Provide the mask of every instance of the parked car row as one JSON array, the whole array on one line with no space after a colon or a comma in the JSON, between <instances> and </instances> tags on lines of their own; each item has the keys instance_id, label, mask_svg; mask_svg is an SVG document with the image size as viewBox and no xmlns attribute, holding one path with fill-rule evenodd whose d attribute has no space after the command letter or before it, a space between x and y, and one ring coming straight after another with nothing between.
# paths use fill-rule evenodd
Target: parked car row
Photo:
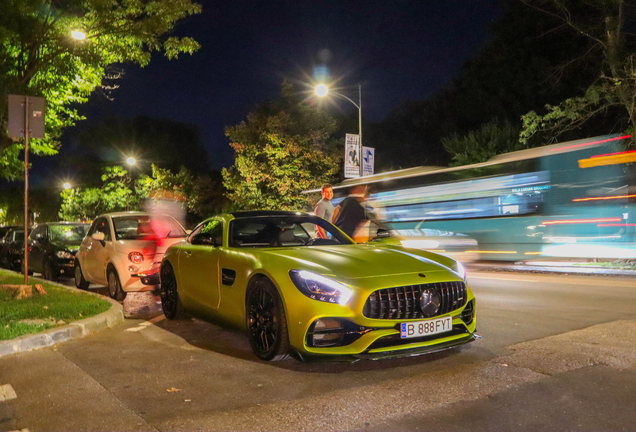
<instances>
[{"instance_id":1,"label":"parked car row","mask_svg":"<svg viewBox=\"0 0 636 432\"><path fill-rule=\"evenodd\" d=\"M186 238L186 231L174 218L167 216L151 217L149 213L137 212L119 212L101 215L91 224L76 222L50 222L38 224L28 235L28 274L39 273L46 279L55 280L62 276L74 277L76 286L81 289L88 289L91 283L108 286L110 297L123 301L127 292L153 289L140 281L140 273L149 270L154 263L160 263L167 247ZM24 227L6 227L5 232L0 243L0 266L24 272Z\"/></svg>"},{"instance_id":2,"label":"parked car row","mask_svg":"<svg viewBox=\"0 0 636 432\"><path fill-rule=\"evenodd\" d=\"M0 227L0 266L11 270L18 271L20 270L24 253L24 227L14 226L8 226L6 227Z\"/></svg>"}]
</instances>

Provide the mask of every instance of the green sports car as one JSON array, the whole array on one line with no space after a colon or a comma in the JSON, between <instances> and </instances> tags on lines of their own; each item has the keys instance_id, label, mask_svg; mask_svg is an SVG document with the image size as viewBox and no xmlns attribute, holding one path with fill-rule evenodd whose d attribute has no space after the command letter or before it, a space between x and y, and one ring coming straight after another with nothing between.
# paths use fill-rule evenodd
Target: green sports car
<instances>
[{"instance_id":1,"label":"green sports car","mask_svg":"<svg viewBox=\"0 0 636 432\"><path fill-rule=\"evenodd\" d=\"M479 337L476 332L475 299L467 284L464 268L453 259L429 252L376 243L357 244L339 229L323 219L304 213L276 211L252 211L218 215L199 224L186 240L171 247L166 253L160 267L161 298L165 317L175 319L185 313L216 323L246 331L254 353L262 360L281 360L296 352L301 359L310 355L351 356L375 359L422 354L449 348L470 342ZM328 233L327 238L317 237L318 225Z\"/></svg>"}]
</instances>

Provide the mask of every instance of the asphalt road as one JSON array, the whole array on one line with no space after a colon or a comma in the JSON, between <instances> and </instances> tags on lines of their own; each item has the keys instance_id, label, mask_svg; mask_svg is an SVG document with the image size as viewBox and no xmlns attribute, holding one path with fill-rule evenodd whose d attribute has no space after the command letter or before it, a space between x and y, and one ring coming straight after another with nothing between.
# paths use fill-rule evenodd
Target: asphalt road
<instances>
[{"instance_id":1,"label":"asphalt road","mask_svg":"<svg viewBox=\"0 0 636 432\"><path fill-rule=\"evenodd\" d=\"M624 278L581 277L469 272L469 282L477 298L478 330L484 338L462 348L420 357L379 361L301 363L296 360L277 363L261 363L251 352L246 337L197 320L168 321L159 314L149 319L128 319L123 326L51 348L0 358L0 386L10 384L17 397L0 403L0 431L21 430L73 431L266 430L297 431L334 430L400 431L404 430L475 431L635 431L636 423L636 281Z\"/></svg>"}]
</instances>

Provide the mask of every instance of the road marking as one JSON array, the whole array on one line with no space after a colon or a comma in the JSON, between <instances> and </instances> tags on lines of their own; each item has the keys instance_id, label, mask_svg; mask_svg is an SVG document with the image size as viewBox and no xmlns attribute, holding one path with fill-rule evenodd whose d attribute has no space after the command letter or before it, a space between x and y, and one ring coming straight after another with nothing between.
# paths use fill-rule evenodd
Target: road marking
<instances>
[{"instance_id":1,"label":"road marking","mask_svg":"<svg viewBox=\"0 0 636 432\"><path fill-rule=\"evenodd\" d=\"M14 390L10 384L6 384L1 386L0 387L0 402L17 398L17 396Z\"/></svg>"}]
</instances>

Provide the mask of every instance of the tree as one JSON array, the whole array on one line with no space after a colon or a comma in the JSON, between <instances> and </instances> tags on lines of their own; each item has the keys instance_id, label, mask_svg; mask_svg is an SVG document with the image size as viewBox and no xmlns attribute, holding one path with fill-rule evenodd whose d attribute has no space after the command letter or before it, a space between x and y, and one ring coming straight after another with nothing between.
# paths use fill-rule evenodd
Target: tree
<instances>
[{"instance_id":1,"label":"tree","mask_svg":"<svg viewBox=\"0 0 636 432\"><path fill-rule=\"evenodd\" d=\"M223 195L224 191L219 181L214 180L208 175L193 176L187 168L183 167L175 174L169 170L160 168L152 164L152 177L144 176L140 177L138 190L140 197L155 199L165 199L181 203L186 215L187 225L191 226L203 219L219 212L229 204Z\"/></svg>"},{"instance_id":2,"label":"tree","mask_svg":"<svg viewBox=\"0 0 636 432\"><path fill-rule=\"evenodd\" d=\"M310 197L300 193L304 190L318 188L322 183L333 181L339 169L342 158L338 143L331 138L337 126L335 120L325 112L308 101L303 101L290 83L283 82L281 95L277 100L257 107L248 115L247 120L236 126L225 128L235 154L235 164L230 170L223 169L224 184L228 191L227 196L236 207L242 209L265 209L304 210L310 203Z\"/></svg>"},{"instance_id":3,"label":"tree","mask_svg":"<svg viewBox=\"0 0 636 432\"><path fill-rule=\"evenodd\" d=\"M496 119L483 125L478 130L470 132L462 137L457 134L453 134L443 139L442 142L445 148L453 157L453 166L458 166L484 162L499 154L514 151L525 149L525 146L518 142L519 130L510 123L506 121L500 124Z\"/></svg>"},{"instance_id":4,"label":"tree","mask_svg":"<svg viewBox=\"0 0 636 432\"><path fill-rule=\"evenodd\" d=\"M550 140L555 140L564 133L587 126L592 119L605 116L611 128L621 130L629 128L633 133L636 129L636 36L630 31L636 23L636 2L629 0L520 0L526 5L541 12L547 17L558 20L561 26L557 29L560 33L586 41L587 49L585 56L580 58L569 58L569 64L596 58L602 60L593 63L595 67L595 78L585 91L566 99L557 105L546 104L544 114L538 114L533 110L523 116L523 130L520 137L521 142L527 142L539 132ZM635 146L632 139L630 145Z\"/></svg>"},{"instance_id":5,"label":"tree","mask_svg":"<svg viewBox=\"0 0 636 432\"><path fill-rule=\"evenodd\" d=\"M139 210L141 199L139 188L130 177L125 169L119 166L105 168L102 180L103 184L101 188L78 188L65 190L61 193L62 201L59 217L67 221L92 219L103 213L119 211Z\"/></svg>"},{"instance_id":6,"label":"tree","mask_svg":"<svg viewBox=\"0 0 636 432\"><path fill-rule=\"evenodd\" d=\"M574 93L583 91L595 78L593 66L597 57L588 54L584 62L568 63L573 58L584 58L589 48L581 38L567 37L552 30L560 24L556 18L550 17L535 9L530 9L518 0L501 0L502 15L489 27L491 38L463 64L457 76L427 99L418 101L405 101L391 111L387 118L368 134L366 143L376 147L376 160L391 161L394 168L426 164L444 165L450 162L450 156L445 150L441 140L455 134L462 136L480 129L483 125L492 121L507 122L521 129L521 116L531 110L541 109L545 104L556 104ZM528 145L546 144L540 138Z\"/></svg>"},{"instance_id":7,"label":"tree","mask_svg":"<svg viewBox=\"0 0 636 432\"><path fill-rule=\"evenodd\" d=\"M134 156L140 161L146 161L145 165L149 166L148 162L177 173L183 167L196 174L203 174L209 172L209 159L202 143L201 133L198 126L169 120L139 116L132 119L111 119L103 122L96 126L83 131L78 137L78 149L71 154L66 154L62 150L61 155L70 159L80 154L82 159L96 163L117 164L128 156Z\"/></svg>"},{"instance_id":8,"label":"tree","mask_svg":"<svg viewBox=\"0 0 636 432\"><path fill-rule=\"evenodd\" d=\"M180 38L169 36L176 22L201 10L201 6L188 0L164 0L123 2L115 0L71 0L60 2L49 0L3 0L0 17L0 114L0 176L15 179L21 171L18 155L23 146L20 142L14 143L6 134L8 93L45 97L47 101L46 120L47 135L45 139L32 141L30 147L34 154L55 154L59 144L57 140L63 129L73 125L82 118L73 106L87 101L90 94L100 86L107 94L116 87L113 80L122 76L114 65L131 62L144 66L149 63L152 52L160 51L169 59L177 58L180 53L193 53L200 45L189 37ZM80 29L86 34L86 40L74 41L71 36L72 31Z\"/></svg>"}]
</instances>

